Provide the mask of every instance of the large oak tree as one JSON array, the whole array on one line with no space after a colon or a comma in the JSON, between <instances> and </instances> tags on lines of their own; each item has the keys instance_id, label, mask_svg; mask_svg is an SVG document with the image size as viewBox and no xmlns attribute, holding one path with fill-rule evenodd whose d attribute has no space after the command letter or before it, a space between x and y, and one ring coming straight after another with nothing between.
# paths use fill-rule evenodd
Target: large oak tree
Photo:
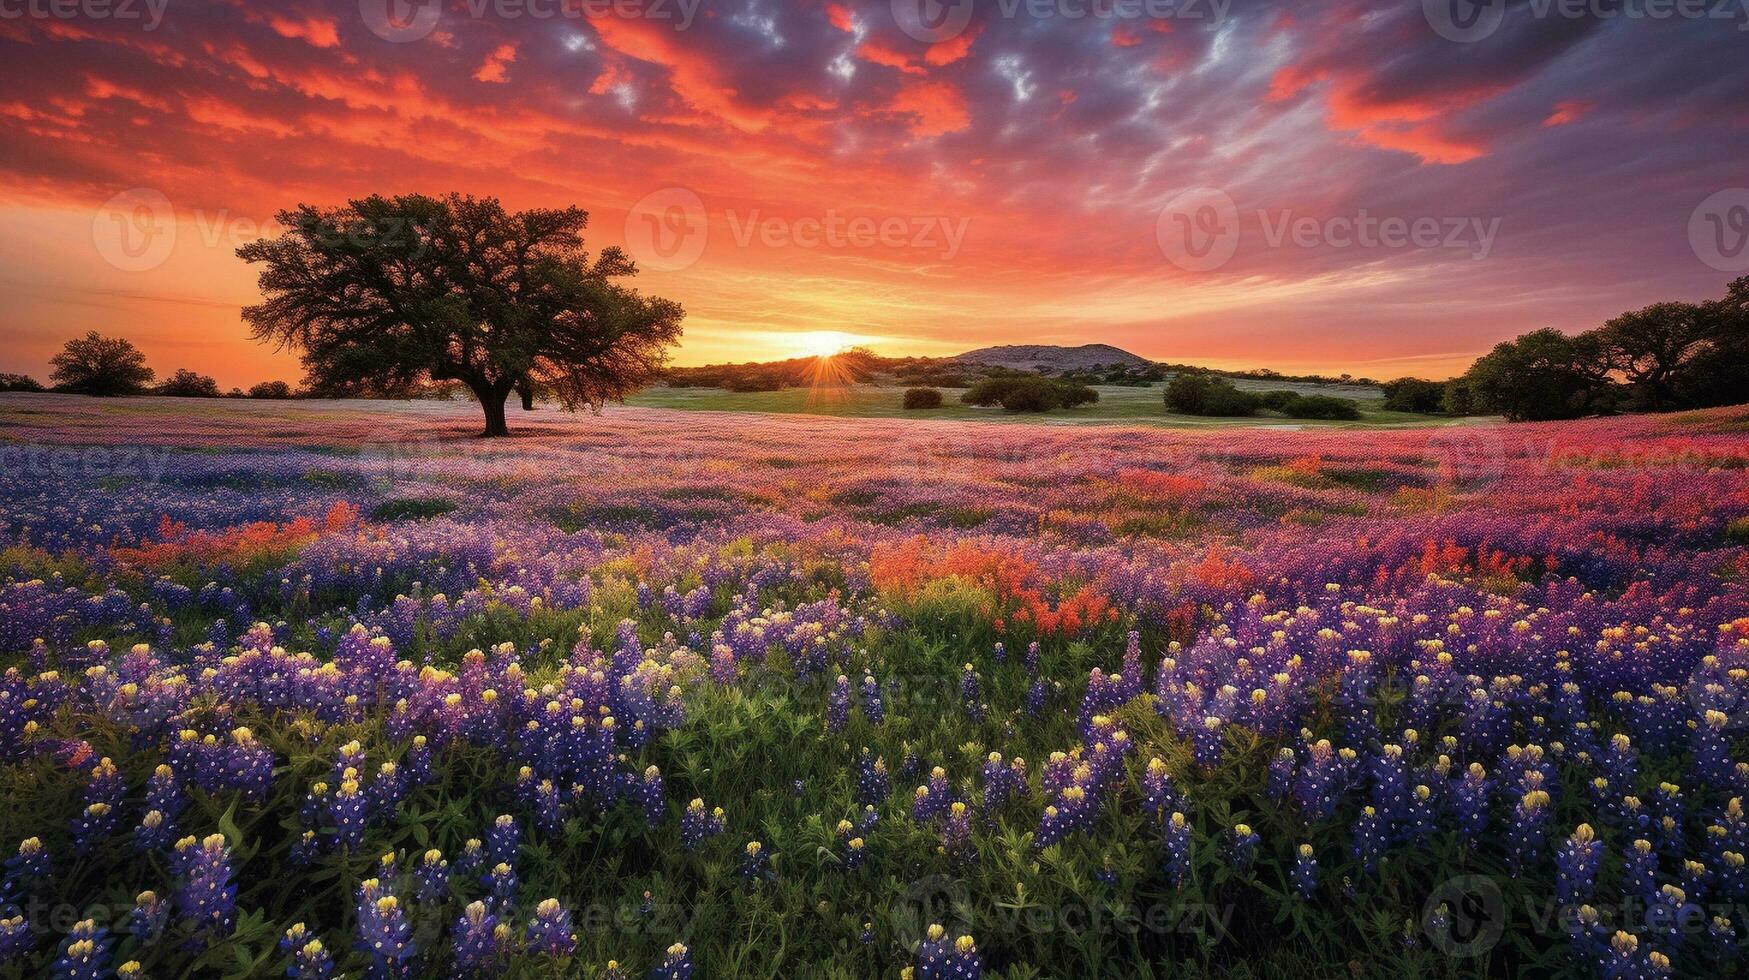
<instances>
[{"instance_id":1,"label":"large oak tree","mask_svg":"<svg viewBox=\"0 0 1749 980\"><path fill-rule=\"evenodd\" d=\"M330 210L304 204L276 216L286 233L240 247L241 259L266 265L259 278L265 301L242 311L256 338L300 350L313 384L393 393L427 381L458 381L472 392L485 410L485 436L507 435L505 403L513 389L549 393L568 409L595 408L644 387L658 375L681 332L682 308L670 300L642 295L620 282L636 273L634 262L615 246L604 249L591 261L582 244L588 214L578 207L507 212L498 200L452 195L373 196Z\"/></svg>"}]
</instances>

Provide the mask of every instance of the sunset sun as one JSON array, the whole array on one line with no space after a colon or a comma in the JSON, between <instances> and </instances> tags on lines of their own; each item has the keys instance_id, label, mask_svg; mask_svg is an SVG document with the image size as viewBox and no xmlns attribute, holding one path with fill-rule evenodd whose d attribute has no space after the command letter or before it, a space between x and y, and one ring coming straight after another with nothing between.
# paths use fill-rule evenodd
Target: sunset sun
<instances>
[{"instance_id":1,"label":"sunset sun","mask_svg":"<svg viewBox=\"0 0 1749 980\"><path fill-rule=\"evenodd\" d=\"M811 357L829 357L857 344L859 339L853 335L838 331L810 331L795 335L791 342L798 356Z\"/></svg>"}]
</instances>

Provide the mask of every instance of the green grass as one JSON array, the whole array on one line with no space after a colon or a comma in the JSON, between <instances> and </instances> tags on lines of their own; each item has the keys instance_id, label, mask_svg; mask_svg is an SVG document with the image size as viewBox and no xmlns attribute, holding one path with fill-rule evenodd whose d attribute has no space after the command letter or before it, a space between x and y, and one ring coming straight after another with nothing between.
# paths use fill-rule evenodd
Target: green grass
<instances>
[{"instance_id":1,"label":"green grass","mask_svg":"<svg viewBox=\"0 0 1749 980\"><path fill-rule=\"evenodd\" d=\"M1283 426L1314 428L1366 428L1382 426L1422 426L1448 423L1449 419L1382 410L1380 398L1361 400L1362 420L1346 422L1300 420L1267 416L1248 418L1212 418L1167 414L1162 403L1163 387L1095 386L1101 397L1095 405L1044 413L1017 412L963 405L958 399L963 389L943 389L944 403L940 409L906 410L902 407L904 386L855 385L840 387L740 393L714 388L652 388L627 399L628 406L687 410L819 415L833 417L971 420L1057 424L1137 424L1182 427ZM1319 386L1282 383L1246 382L1245 387L1317 391Z\"/></svg>"}]
</instances>

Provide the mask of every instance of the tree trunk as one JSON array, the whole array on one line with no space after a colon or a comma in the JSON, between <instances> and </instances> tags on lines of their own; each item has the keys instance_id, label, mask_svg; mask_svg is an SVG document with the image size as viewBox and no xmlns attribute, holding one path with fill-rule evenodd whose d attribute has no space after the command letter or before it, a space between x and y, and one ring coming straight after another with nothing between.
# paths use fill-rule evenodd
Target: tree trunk
<instances>
[{"instance_id":1,"label":"tree trunk","mask_svg":"<svg viewBox=\"0 0 1749 980\"><path fill-rule=\"evenodd\" d=\"M487 437L499 437L508 435L505 408L508 391L498 392L485 391L477 393L485 415L486 423L482 436Z\"/></svg>"},{"instance_id":2,"label":"tree trunk","mask_svg":"<svg viewBox=\"0 0 1749 980\"><path fill-rule=\"evenodd\" d=\"M535 406L534 399L534 391L532 385L525 382L519 382L515 389L521 398L522 408L525 411L533 411Z\"/></svg>"}]
</instances>

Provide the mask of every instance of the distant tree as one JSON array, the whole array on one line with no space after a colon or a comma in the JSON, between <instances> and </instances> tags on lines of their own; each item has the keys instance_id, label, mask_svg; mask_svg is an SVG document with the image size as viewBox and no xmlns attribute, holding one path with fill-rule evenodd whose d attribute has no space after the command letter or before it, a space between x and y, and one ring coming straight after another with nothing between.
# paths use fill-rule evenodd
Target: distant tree
<instances>
[{"instance_id":1,"label":"distant tree","mask_svg":"<svg viewBox=\"0 0 1749 980\"><path fill-rule=\"evenodd\" d=\"M1709 343L1691 358L1675 383L1678 395L1685 404L1699 406L1729 405L1749 402L1749 275L1729 283L1725 297L1708 305Z\"/></svg>"},{"instance_id":2,"label":"distant tree","mask_svg":"<svg viewBox=\"0 0 1749 980\"><path fill-rule=\"evenodd\" d=\"M106 338L91 330L85 337L68 341L62 351L50 359L54 369L50 378L60 390L96 396L134 395L142 393L154 378L154 372L145 365L144 355L127 340L120 338Z\"/></svg>"},{"instance_id":3,"label":"distant tree","mask_svg":"<svg viewBox=\"0 0 1749 980\"><path fill-rule=\"evenodd\" d=\"M1679 404L1684 375L1696 357L1706 352L1717 332L1715 304L1676 302L1662 302L1615 316L1595 332L1608 366L1626 378L1632 397L1632 407L1662 412Z\"/></svg>"},{"instance_id":4,"label":"distant tree","mask_svg":"<svg viewBox=\"0 0 1749 980\"><path fill-rule=\"evenodd\" d=\"M1444 383L1414 378L1402 378L1382 384L1384 399L1383 406L1385 410L1424 414L1434 414L1445 411L1445 393L1446 387Z\"/></svg>"},{"instance_id":5,"label":"distant tree","mask_svg":"<svg viewBox=\"0 0 1749 980\"><path fill-rule=\"evenodd\" d=\"M1474 411L1501 414L1514 421L1535 421L1576 418L1614 409L1618 393L1608 374L1609 368L1602 341L1593 333L1570 337L1552 328L1544 328L1497 345L1492 351L1475 362L1464 377Z\"/></svg>"},{"instance_id":6,"label":"distant tree","mask_svg":"<svg viewBox=\"0 0 1749 980\"><path fill-rule=\"evenodd\" d=\"M228 398L240 399L247 397L246 393L239 387L233 387L224 393L223 397Z\"/></svg>"},{"instance_id":7,"label":"distant tree","mask_svg":"<svg viewBox=\"0 0 1749 980\"><path fill-rule=\"evenodd\" d=\"M422 380L461 381L482 405L486 436L506 435L505 401L520 382L534 381L571 410L617 400L655 380L680 333L683 310L674 301L641 295L619 281L636 274L635 264L617 247L604 248L591 262L580 237L588 215L578 207L507 212L497 200L450 195L442 198L419 195L365 198L333 210L304 205L277 215L286 233L244 245L237 253L248 262L266 264L259 281L266 300L243 311L257 339L301 350L309 375L326 383L353 382L389 388Z\"/></svg>"},{"instance_id":8,"label":"distant tree","mask_svg":"<svg viewBox=\"0 0 1749 980\"><path fill-rule=\"evenodd\" d=\"M1251 392L1241 391L1227 379L1201 371L1180 371L1166 386L1163 396L1167 411L1181 414L1223 417L1242 417L1254 415L1264 405L1261 396Z\"/></svg>"},{"instance_id":9,"label":"distant tree","mask_svg":"<svg viewBox=\"0 0 1749 980\"><path fill-rule=\"evenodd\" d=\"M248 397L256 399L289 399L293 397L293 390L287 382L278 380L266 381L253 385L248 392Z\"/></svg>"},{"instance_id":10,"label":"distant tree","mask_svg":"<svg viewBox=\"0 0 1749 980\"><path fill-rule=\"evenodd\" d=\"M939 409L943 402L942 392L934 388L910 388L903 395L903 407L907 410Z\"/></svg>"},{"instance_id":11,"label":"distant tree","mask_svg":"<svg viewBox=\"0 0 1749 980\"><path fill-rule=\"evenodd\" d=\"M157 393L163 396L208 398L220 396L220 392L216 381L212 378L188 369L179 369L158 387Z\"/></svg>"},{"instance_id":12,"label":"distant tree","mask_svg":"<svg viewBox=\"0 0 1749 980\"><path fill-rule=\"evenodd\" d=\"M1284 413L1299 397L1297 393L1287 390L1270 390L1255 395L1261 408Z\"/></svg>"},{"instance_id":13,"label":"distant tree","mask_svg":"<svg viewBox=\"0 0 1749 980\"><path fill-rule=\"evenodd\" d=\"M33 378L27 375L11 373L0 373L0 392L40 392L44 390L43 386Z\"/></svg>"},{"instance_id":14,"label":"distant tree","mask_svg":"<svg viewBox=\"0 0 1749 980\"><path fill-rule=\"evenodd\" d=\"M1448 381L1443 384L1441 407L1445 414L1457 416L1467 416L1479 413L1475 407L1476 402L1467 377L1463 376Z\"/></svg>"}]
</instances>

